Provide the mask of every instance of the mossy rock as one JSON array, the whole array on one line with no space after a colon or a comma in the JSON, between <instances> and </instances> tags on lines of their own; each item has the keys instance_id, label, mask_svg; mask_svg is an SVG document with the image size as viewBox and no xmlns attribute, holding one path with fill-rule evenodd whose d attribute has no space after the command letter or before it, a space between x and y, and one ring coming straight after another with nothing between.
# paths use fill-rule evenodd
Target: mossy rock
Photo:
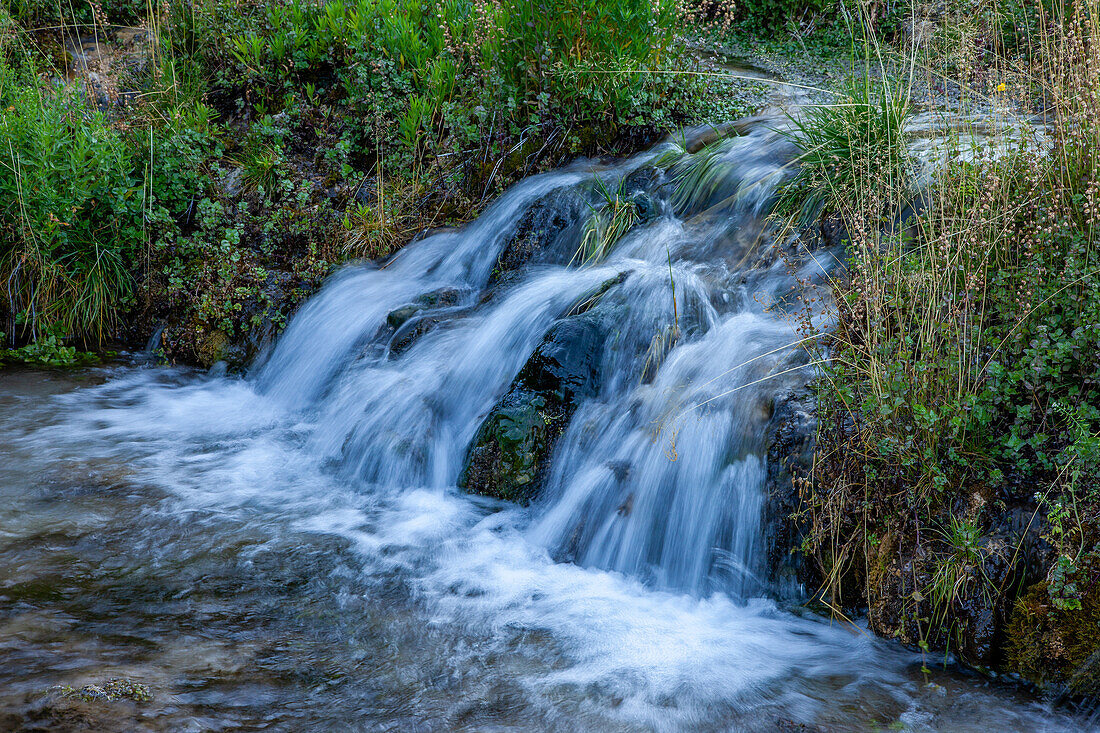
<instances>
[{"instance_id":1,"label":"mossy rock","mask_svg":"<svg viewBox=\"0 0 1100 733\"><path fill-rule=\"evenodd\" d=\"M1100 695L1100 581L1096 580L1094 570L1082 568L1079 573L1082 578L1092 578L1090 585L1079 594L1080 608L1061 608L1051 596L1049 584L1045 581L1032 586L1016 602L1008 623L1005 653L1005 667L1007 671L1016 672L1040 687L1064 687L1075 695Z\"/></svg>"},{"instance_id":2,"label":"mossy rock","mask_svg":"<svg viewBox=\"0 0 1100 733\"><path fill-rule=\"evenodd\" d=\"M482 424L475 439L459 484L480 494L510 501L525 503L532 498L541 460L552 440L550 433L556 418L545 412L547 400L536 393L526 390L512 390Z\"/></svg>"},{"instance_id":3,"label":"mossy rock","mask_svg":"<svg viewBox=\"0 0 1100 733\"><path fill-rule=\"evenodd\" d=\"M549 332L514 381L509 390L482 423L468 452L458 485L469 492L527 504L538 493L554 445L582 400L597 393L600 380L600 365L604 334L596 317L588 313L561 319Z\"/></svg>"}]
</instances>

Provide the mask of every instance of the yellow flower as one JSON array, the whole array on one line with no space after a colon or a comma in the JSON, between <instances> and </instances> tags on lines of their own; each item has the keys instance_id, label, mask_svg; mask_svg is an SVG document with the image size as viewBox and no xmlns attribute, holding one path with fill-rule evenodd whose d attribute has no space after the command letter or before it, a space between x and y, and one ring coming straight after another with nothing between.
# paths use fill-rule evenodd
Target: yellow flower
<instances>
[{"instance_id":1,"label":"yellow flower","mask_svg":"<svg viewBox=\"0 0 1100 733\"><path fill-rule=\"evenodd\" d=\"M996 88L998 92L1004 92L1006 89L1006 85L1003 81Z\"/></svg>"}]
</instances>

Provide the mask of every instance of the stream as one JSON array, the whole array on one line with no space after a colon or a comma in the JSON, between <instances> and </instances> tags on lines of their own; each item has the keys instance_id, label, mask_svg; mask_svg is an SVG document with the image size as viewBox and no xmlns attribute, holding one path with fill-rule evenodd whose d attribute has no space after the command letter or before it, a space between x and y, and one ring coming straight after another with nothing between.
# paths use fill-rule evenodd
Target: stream
<instances>
[{"instance_id":1,"label":"stream","mask_svg":"<svg viewBox=\"0 0 1100 733\"><path fill-rule=\"evenodd\" d=\"M775 245L764 213L792 153L781 137L762 125L689 153L671 143L625 162L587 161L516 184L471 225L420 238L382 267L366 264L344 268L296 315L274 348L243 376L166 366L140 354L109 366L66 372L7 369L0 378L0 729L207 731L423 730L776 731L1077 731L1094 724L1041 704L1015 687L949 667L868 634L861 626L815 616L769 576L762 554L766 429L775 398L805 385L813 369L797 343L796 284L823 279L841 255L825 247L809 253ZM515 382L538 350L563 333L587 334L558 347L584 356L586 386L539 473L542 489L529 507L474 495L457 488L469 450L488 414L525 394ZM586 263L577 258L591 216L611 217L609 198L630 199L639 215L634 227ZM83 686L116 677L141 681L153 692L150 702L71 702L48 692L55 685ZM527 225L540 244L512 258L517 231ZM703 169L697 185L684 186L686 171Z\"/></svg>"}]
</instances>

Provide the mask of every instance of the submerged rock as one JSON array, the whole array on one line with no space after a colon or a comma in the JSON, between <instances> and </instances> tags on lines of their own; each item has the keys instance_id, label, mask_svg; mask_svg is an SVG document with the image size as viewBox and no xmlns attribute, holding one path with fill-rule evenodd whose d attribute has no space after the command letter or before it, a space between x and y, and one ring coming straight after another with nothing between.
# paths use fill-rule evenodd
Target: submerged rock
<instances>
[{"instance_id":1,"label":"submerged rock","mask_svg":"<svg viewBox=\"0 0 1100 733\"><path fill-rule=\"evenodd\" d=\"M417 340L443 322L451 320L464 313L468 309L459 305L462 299L462 290L448 287L419 295L413 302L391 311L387 316L387 323L394 331L389 343L389 350L391 357L402 353Z\"/></svg>"},{"instance_id":2,"label":"submerged rock","mask_svg":"<svg viewBox=\"0 0 1100 733\"><path fill-rule=\"evenodd\" d=\"M153 699L148 685L126 678L112 678L101 684L87 684L78 690L70 686L59 685L51 688L46 692L68 699L77 699L85 701L107 701L130 700L136 702L148 702Z\"/></svg>"},{"instance_id":3,"label":"submerged rock","mask_svg":"<svg viewBox=\"0 0 1100 733\"><path fill-rule=\"evenodd\" d=\"M418 314L426 310L437 308L456 306L460 301L462 293L458 288L446 287L437 290L422 294L412 302L391 311L387 316L387 324L395 329L400 329L402 325Z\"/></svg>"},{"instance_id":4,"label":"submerged rock","mask_svg":"<svg viewBox=\"0 0 1100 733\"><path fill-rule=\"evenodd\" d=\"M482 423L468 452L459 482L460 487L471 492L522 503L528 503L537 493L554 445L582 400L597 393L601 379L600 368L604 335L596 317L588 312L560 320L548 333L513 382L509 390Z\"/></svg>"}]
</instances>

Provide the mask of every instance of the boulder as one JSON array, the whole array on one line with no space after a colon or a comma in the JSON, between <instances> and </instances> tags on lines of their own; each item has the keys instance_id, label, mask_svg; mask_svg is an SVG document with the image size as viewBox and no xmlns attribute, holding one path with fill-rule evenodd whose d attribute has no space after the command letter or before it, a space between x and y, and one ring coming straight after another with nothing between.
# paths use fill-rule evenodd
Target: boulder
<instances>
[{"instance_id":1,"label":"boulder","mask_svg":"<svg viewBox=\"0 0 1100 733\"><path fill-rule=\"evenodd\" d=\"M550 330L513 382L510 388L481 424L469 450L458 484L469 492L527 504L537 493L548 465L553 446L583 399L593 396L599 391L604 334L596 317L588 312L559 320Z\"/></svg>"},{"instance_id":2,"label":"boulder","mask_svg":"<svg viewBox=\"0 0 1100 733\"><path fill-rule=\"evenodd\" d=\"M538 263L566 264L576 250L581 234L581 227L590 210L583 197L573 188L564 188L553 191L539 199L526 211L502 249L489 282L493 284L529 264Z\"/></svg>"}]
</instances>

